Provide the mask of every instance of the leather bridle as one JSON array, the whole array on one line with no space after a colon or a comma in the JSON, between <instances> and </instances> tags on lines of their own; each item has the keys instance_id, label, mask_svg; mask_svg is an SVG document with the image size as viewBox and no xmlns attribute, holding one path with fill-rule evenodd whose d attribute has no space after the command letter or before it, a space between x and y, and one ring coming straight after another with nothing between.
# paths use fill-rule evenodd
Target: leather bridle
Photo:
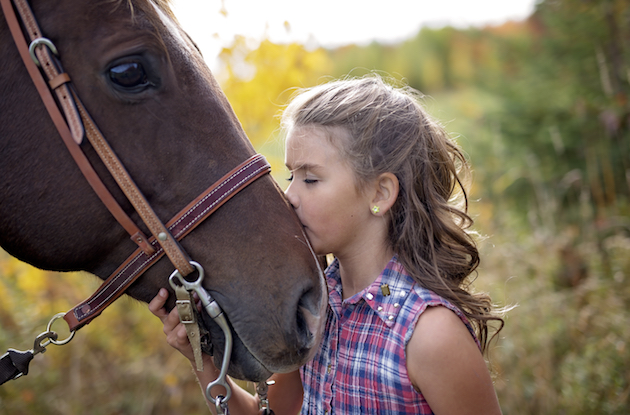
<instances>
[{"instance_id":1,"label":"leather bridle","mask_svg":"<svg viewBox=\"0 0 630 415\"><path fill-rule=\"evenodd\" d=\"M141 275L165 254L173 264L177 273L183 277L195 271L194 264L178 242L234 195L258 178L270 172L270 165L261 154L254 155L221 178L165 224L159 219L95 124L79 98L71 82L70 76L62 69L54 44L43 36L27 0L0 0L4 14L15 42L23 61L56 128L81 171L100 199L138 246L123 264L110 275L91 297L77 305L63 316L72 333L87 324L115 300ZM102 182L80 147L85 136L89 141L152 235L148 238L123 210ZM13 2L29 39L28 45L13 7ZM51 90L55 93L59 106L54 100Z\"/></svg>"},{"instance_id":2,"label":"leather bridle","mask_svg":"<svg viewBox=\"0 0 630 415\"><path fill-rule=\"evenodd\" d=\"M254 180L270 171L270 167L262 155L255 155L224 176L174 217L165 226L155 213L89 115L70 82L70 76L62 70L61 64L55 55L56 49L48 39L43 38L36 20L26 0L13 0L31 41L28 47L9 0L2 0L2 6L12 34L25 65L58 131L80 169L96 193L120 224L125 228L139 248L105 282L93 297L76 307L66 318L72 331L86 324L116 298L139 276L165 253L183 277L194 271L188 255L177 242L223 203ZM148 238L128 216L104 185L79 146L82 140L86 136L153 236ZM63 115L52 97L51 90L55 92L61 107ZM49 82L45 82L35 63L39 64Z\"/></svg>"}]
</instances>

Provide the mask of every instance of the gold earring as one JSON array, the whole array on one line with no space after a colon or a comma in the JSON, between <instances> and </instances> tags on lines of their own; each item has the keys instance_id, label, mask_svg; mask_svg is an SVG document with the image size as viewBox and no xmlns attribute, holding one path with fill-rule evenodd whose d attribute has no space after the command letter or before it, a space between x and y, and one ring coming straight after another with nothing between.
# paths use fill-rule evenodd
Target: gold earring
<instances>
[{"instance_id":1,"label":"gold earring","mask_svg":"<svg viewBox=\"0 0 630 415\"><path fill-rule=\"evenodd\" d=\"M380 207L376 205L374 205L371 210L371 212L375 215L379 213L380 211Z\"/></svg>"}]
</instances>

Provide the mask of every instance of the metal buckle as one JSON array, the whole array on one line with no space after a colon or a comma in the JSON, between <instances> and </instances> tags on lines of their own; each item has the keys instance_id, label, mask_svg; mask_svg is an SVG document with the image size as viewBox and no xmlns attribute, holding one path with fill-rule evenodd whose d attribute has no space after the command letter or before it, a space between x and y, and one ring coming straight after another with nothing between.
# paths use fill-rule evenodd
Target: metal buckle
<instances>
[{"instance_id":1,"label":"metal buckle","mask_svg":"<svg viewBox=\"0 0 630 415\"><path fill-rule=\"evenodd\" d=\"M176 304L179 316L180 322L184 324L196 324L196 318L195 313L193 309L192 302L189 300L176 300Z\"/></svg>"},{"instance_id":2,"label":"metal buckle","mask_svg":"<svg viewBox=\"0 0 630 415\"><path fill-rule=\"evenodd\" d=\"M51 40L43 37L35 39L30 43L29 47L29 51L31 58L38 67L41 67L41 64L35 54L35 48L41 45L47 46L54 55L58 57L58 52L56 47Z\"/></svg>"}]
</instances>

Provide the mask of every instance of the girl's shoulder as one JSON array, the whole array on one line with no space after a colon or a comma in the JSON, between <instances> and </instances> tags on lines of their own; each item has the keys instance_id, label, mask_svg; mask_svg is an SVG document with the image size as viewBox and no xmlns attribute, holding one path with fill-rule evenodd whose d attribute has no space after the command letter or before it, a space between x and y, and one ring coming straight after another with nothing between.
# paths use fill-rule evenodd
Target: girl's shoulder
<instances>
[{"instance_id":1,"label":"girl's shoulder","mask_svg":"<svg viewBox=\"0 0 630 415\"><path fill-rule=\"evenodd\" d=\"M486 364L476 342L471 337L457 315L446 308L437 306L427 309L418 320L416 331L406 349L406 361L409 378L413 384L431 404L432 410L438 412L465 414L470 413L501 414Z\"/></svg>"},{"instance_id":2,"label":"girl's shoulder","mask_svg":"<svg viewBox=\"0 0 630 415\"><path fill-rule=\"evenodd\" d=\"M461 309L446 299L438 295L434 292L426 288L409 276L411 286L410 295L405 305L411 310L412 318L409 322L409 329L406 334L405 343L408 343L414 333L417 329L419 319L426 313L428 317L427 310L431 310L438 309L438 313L434 312L430 313L436 316L449 317L448 321L457 323L461 327L465 327L472 338L480 349L481 347L474 328L472 324Z\"/></svg>"}]
</instances>

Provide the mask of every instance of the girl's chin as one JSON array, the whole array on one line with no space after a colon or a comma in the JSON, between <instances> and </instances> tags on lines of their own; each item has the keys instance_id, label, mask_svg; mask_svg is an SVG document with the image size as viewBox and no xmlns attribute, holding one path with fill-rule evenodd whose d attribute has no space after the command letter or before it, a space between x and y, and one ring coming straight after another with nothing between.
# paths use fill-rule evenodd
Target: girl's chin
<instances>
[{"instance_id":1,"label":"girl's chin","mask_svg":"<svg viewBox=\"0 0 630 415\"><path fill-rule=\"evenodd\" d=\"M320 249L317 245L313 244L312 243L313 252L318 256L326 255L328 252L328 251L324 249Z\"/></svg>"},{"instance_id":2,"label":"girl's chin","mask_svg":"<svg viewBox=\"0 0 630 415\"><path fill-rule=\"evenodd\" d=\"M329 251L331 250L321 249L317 249L317 247L313 247L313 250L317 256L324 256L332 252Z\"/></svg>"},{"instance_id":3,"label":"girl's chin","mask_svg":"<svg viewBox=\"0 0 630 415\"><path fill-rule=\"evenodd\" d=\"M320 244L321 241L313 235L307 227L305 227L305 232L309 240L314 253L318 256L325 255L326 255L331 252L329 251L331 250L327 249Z\"/></svg>"}]
</instances>

